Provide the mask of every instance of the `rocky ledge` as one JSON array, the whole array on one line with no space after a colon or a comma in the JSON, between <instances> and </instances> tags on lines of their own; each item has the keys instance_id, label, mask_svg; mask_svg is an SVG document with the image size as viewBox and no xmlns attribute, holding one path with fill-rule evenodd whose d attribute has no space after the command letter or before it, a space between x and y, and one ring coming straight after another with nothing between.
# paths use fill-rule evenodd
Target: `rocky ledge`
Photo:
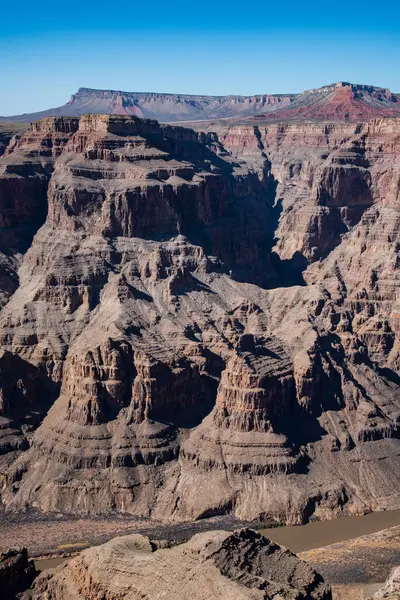
<instances>
[{"instance_id":1,"label":"rocky ledge","mask_svg":"<svg viewBox=\"0 0 400 600\"><path fill-rule=\"evenodd\" d=\"M280 598L284 600L331 600L331 591L320 576L288 550L279 546L252 530L243 529L232 533L221 531L196 535L187 543L169 548L158 547L146 537L138 535L116 538L106 544L86 550L63 566L59 567L52 573L45 573L36 580L32 592L22 598L36 600L111 600L115 598L134 600L145 597L153 599L162 596L184 599L190 597L194 599L265 599Z\"/></svg>"}]
</instances>

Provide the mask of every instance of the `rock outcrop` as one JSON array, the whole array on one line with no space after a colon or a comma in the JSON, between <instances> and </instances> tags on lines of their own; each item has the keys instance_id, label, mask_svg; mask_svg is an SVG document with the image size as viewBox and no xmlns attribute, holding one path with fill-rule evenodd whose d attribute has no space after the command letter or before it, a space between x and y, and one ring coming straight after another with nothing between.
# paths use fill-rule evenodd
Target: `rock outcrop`
<instances>
[{"instance_id":1,"label":"rock outcrop","mask_svg":"<svg viewBox=\"0 0 400 600\"><path fill-rule=\"evenodd\" d=\"M8 122L0 122L0 156L3 155L12 138L16 135L21 134L27 129L28 125L24 123L15 123L7 121Z\"/></svg>"},{"instance_id":2,"label":"rock outcrop","mask_svg":"<svg viewBox=\"0 0 400 600\"><path fill-rule=\"evenodd\" d=\"M31 586L37 574L33 561L28 560L28 554L26 548L16 550L11 550L0 555L0 580L1 598L4 600L15 600L16 596Z\"/></svg>"},{"instance_id":3,"label":"rock outcrop","mask_svg":"<svg viewBox=\"0 0 400 600\"><path fill-rule=\"evenodd\" d=\"M131 600L145 597L154 598L164 595L179 599L188 597L206 599L260 599L279 598L290 600L331 600L331 590L323 581L322 577L288 550L279 546L252 530L245 529L230 533L221 531L196 535L187 543L169 548L159 548L146 537L137 535L116 538L106 544L86 550L63 567L59 567L53 574L44 574L36 580L31 596L32 600L90 600L120 598Z\"/></svg>"},{"instance_id":4,"label":"rock outcrop","mask_svg":"<svg viewBox=\"0 0 400 600\"><path fill-rule=\"evenodd\" d=\"M400 596L400 569L398 566L388 578L383 587L375 593L371 600L397 600Z\"/></svg>"},{"instance_id":5,"label":"rock outcrop","mask_svg":"<svg viewBox=\"0 0 400 600\"><path fill-rule=\"evenodd\" d=\"M10 196L0 195L0 215L7 224L9 247L5 255L14 261L15 288L4 290L0 319L1 453L2 500L7 510L37 509L78 514L121 512L158 519L186 520L230 512L243 519L269 518L298 524L312 515L325 519L341 513L397 507L400 485L392 473L398 473L400 407L398 274L399 234L399 121L392 119L359 123L222 127L205 133L126 116L87 115L80 118L46 118L11 143L0 163L0 190L14 190ZM15 230L24 232L20 246Z\"/></svg>"}]
</instances>

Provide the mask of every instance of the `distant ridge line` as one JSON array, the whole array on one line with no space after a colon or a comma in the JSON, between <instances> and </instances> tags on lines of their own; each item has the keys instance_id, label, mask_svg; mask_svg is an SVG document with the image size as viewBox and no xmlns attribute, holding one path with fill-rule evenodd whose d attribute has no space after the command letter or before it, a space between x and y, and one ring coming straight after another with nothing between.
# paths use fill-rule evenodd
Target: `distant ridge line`
<instances>
[{"instance_id":1,"label":"distant ridge line","mask_svg":"<svg viewBox=\"0 0 400 600\"><path fill-rule=\"evenodd\" d=\"M234 95L221 96L151 92L131 92L84 87L80 87L63 106L52 108L42 111L7 117L0 117L0 121L29 122L48 116L80 116L84 114L105 114L132 115L144 118L156 119L161 122L178 122L211 121L223 119L230 119L234 121L248 120L283 121L340 121L363 122L373 118L400 117L400 94L394 94L389 89L365 84L353 84L349 82L341 81L318 88L314 88L298 94L256 94L248 96Z\"/></svg>"}]
</instances>

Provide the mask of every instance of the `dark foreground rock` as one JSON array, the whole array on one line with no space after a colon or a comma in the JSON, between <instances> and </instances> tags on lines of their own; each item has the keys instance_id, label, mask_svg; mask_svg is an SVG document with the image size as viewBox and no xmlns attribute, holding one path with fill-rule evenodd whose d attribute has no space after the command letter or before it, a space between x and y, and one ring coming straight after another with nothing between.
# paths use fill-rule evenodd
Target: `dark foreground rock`
<instances>
[{"instance_id":1,"label":"dark foreground rock","mask_svg":"<svg viewBox=\"0 0 400 600\"><path fill-rule=\"evenodd\" d=\"M28 555L26 547L21 549L14 549L0 555L0 596L2 600L14 600L19 593L30 587L37 573L33 561L28 560Z\"/></svg>"},{"instance_id":2,"label":"dark foreground rock","mask_svg":"<svg viewBox=\"0 0 400 600\"><path fill-rule=\"evenodd\" d=\"M243 529L232 533L220 531L195 535L189 542L170 548L160 548L146 537L138 535L116 538L106 544L83 551L79 556L58 568L51 574L45 573L37 579L32 593L22 598L36 600L109 600L122 597L126 600L151 599L162 597L180 599L227 599L244 600L250 599L331 600L331 588L325 584L322 577L288 550L277 545L253 530Z\"/></svg>"}]
</instances>

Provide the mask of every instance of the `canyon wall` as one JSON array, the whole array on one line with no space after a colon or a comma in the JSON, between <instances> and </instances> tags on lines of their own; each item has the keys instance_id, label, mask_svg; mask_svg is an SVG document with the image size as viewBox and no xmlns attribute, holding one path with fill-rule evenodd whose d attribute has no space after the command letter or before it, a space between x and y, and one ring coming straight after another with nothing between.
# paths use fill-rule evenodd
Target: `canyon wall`
<instances>
[{"instance_id":1,"label":"canyon wall","mask_svg":"<svg viewBox=\"0 0 400 600\"><path fill-rule=\"evenodd\" d=\"M193 519L230 512L243 519L268 517L295 524L312 516L328 518L341 513L398 506L399 411L399 309L398 298L400 126L396 118L359 124L341 123L231 126L200 132L127 116L88 115L77 118L48 118L34 124L26 134L12 140L0 163L0 215L6 231L0 321L0 470L3 504L7 510L36 509L78 514L120 512L160 519Z\"/></svg>"}]
</instances>

